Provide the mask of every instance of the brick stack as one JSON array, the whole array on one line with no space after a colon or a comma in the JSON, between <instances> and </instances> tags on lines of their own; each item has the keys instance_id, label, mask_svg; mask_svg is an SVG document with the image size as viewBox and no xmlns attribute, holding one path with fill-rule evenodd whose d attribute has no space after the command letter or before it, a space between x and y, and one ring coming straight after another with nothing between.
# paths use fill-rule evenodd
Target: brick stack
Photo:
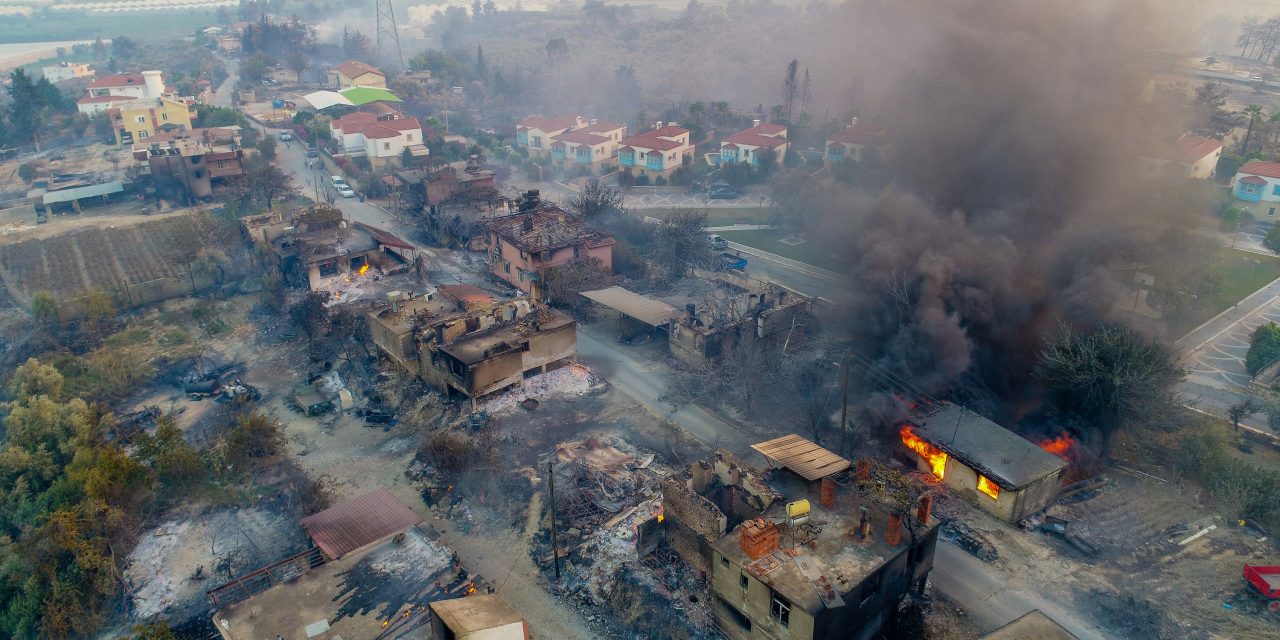
<instances>
[{"instance_id":1,"label":"brick stack","mask_svg":"<svg viewBox=\"0 0 1280 640\"><path fill-rule=\"evenodd\" d=\"M740 527L740 544L745 554L754 561L775 551L780 547L780 534L773 523L760 518L744 522Z\"/></svg>"}]
</instances>

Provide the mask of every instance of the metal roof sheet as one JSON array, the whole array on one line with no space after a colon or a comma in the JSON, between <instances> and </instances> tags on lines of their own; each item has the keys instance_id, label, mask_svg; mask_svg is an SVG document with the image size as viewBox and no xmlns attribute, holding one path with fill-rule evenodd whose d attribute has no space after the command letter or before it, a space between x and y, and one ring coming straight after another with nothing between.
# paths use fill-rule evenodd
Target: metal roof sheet
<instances>
[{"instance_id":1,"label":"metal roof sheet","mask_svg":"<svg viewBox=\"0 0 1280 640\"><path fill-rule=\"evenodd\" d=\"M1016 490L1066 467L1065 461L994 422L970 410L948 402L923 406L912 413L906 421L915 426L919 436L971 468L975 469L1005 489Z\"/></svg>"},{"instance_id":2,"label":"metal roof sheet","mask_svg":"<svg viewBox=\"0 0 1280 640\"><path fill-rule=\"evenodd\" d=\"M665 324L678 314L675 308L663 302L651 299L618 286L612 286L604 289L580 292L583 296L651 326L660 326Z\"/></svg>"},{"instance_id":3,"label":"metal roof sheet","mask_svg":"<svg viewBox=\"0 0 1280 640\"><path fill-rule=\"evenodd\" d=\"M314 542L330 558L339 558L352 551L423 522L422 518L393 496L387 488L380 488L370 493L301 519L300 523Z\"/></svg>"},{"instance_id":4,"label":"metal roof sheet","mask_svg":"<svg viewBox=\"0 0 1280 640\"><path fill-rule=\"evenodd\" d=\"M354 106L351 100L340 94L332 91L323 90L317 91L304 95L303 99L313 106L316 110L323 110L337 105Z\"/></svg>"},{"instance_id":5,"label":"metal roof sheet","mask_svg":"<svg viewBox=\"0 0 1280 640\"><path fill-rule=\"evenodd\" d=\"M43 204L48 204L72 201L90 197L108 195L124 191L121 181L111 181L103 183L48 192L43 195Z\"/></svg>"},{"instance_id":6,"label":"metal roof sheet","mask_svg":"<svg viewBox=\"0 0 1280 640\"><path fill-rule=\"evenodd\" d=\"M850 461L839 456L803 437L795 434L784 436L752 445L753 449L770 459L798 474L809 481L814 481L850 468Z\"/></svg>"},{"instance_id":7,"label":"metal roof sheet","mask_svg":"<svg viewBox=\"0 0 1280 640\"><path fill-rule=\"evenodd\" d=\"M379 101L402 102L402 100L388 90L374 87L362 87L358 86L342 90L339 93L353 104L357 106L373 102Z\"/></svg>"}]
</instances>

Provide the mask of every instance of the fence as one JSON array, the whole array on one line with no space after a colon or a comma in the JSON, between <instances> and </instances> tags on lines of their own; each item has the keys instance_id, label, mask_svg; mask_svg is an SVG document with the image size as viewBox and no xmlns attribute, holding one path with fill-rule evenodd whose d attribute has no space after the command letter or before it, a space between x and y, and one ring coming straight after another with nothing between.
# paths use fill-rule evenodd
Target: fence
<instances>
[{"instance_id":1,"label":"fence","mask_svg":"<svg viewBox=\"0 0 1280 640\"><path fill-rule=\"evenodd\" d=\"M319 547L314 547L267 566L243 575L206 592L206 596L215 609L221 608L247 599L271 587L298 577L311 569L324 564L326 561Z\"/></svg>"}]
</instances>

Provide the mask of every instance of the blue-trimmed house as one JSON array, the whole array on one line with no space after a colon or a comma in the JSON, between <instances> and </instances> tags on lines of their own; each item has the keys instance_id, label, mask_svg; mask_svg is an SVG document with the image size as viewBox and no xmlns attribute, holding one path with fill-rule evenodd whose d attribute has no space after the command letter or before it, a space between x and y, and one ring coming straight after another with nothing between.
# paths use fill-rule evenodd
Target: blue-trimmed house
<instances>
[{"instance_id":1,"label":"blue-trimmed house","mask_svg":"<svg viewBox=\"0 0 1280 640\"><path fill-rule=\"evenodd\" d=\"M1261 219L1266 218L1275 219L1277 210L1280 206L1280 162L1260 161L1248 162L1238 170L1231 184L1232 195L1236 198L1240 207L1248 211L1256 218Z\"/></svg>"}]
</instances>

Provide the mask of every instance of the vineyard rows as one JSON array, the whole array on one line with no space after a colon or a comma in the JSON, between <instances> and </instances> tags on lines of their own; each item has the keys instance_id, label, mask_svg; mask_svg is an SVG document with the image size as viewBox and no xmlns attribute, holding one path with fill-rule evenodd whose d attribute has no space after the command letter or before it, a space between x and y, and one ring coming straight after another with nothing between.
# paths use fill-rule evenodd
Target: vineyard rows
<instances>
[{"instance_id":1,"label":"vineyard rows","mask_svg":"<svg viewBox=\"0 0 1280 640\"><path fill-rule=\"evenodd\" d=\"M0 244L0 276L9 291L24 301L37 291L47 291L62 299L73 297L86 289L113 293L123 291L124 287L162 278L176 278L186 274L186 265L173 263L165 258L179 236L201 235L197 220L190 216L176 216L135 225L106 228L87 228L46 239L35 239L9 244ZM6 295L0 295L0 303L13 301Z\"/></svg>"}]
</instances>

